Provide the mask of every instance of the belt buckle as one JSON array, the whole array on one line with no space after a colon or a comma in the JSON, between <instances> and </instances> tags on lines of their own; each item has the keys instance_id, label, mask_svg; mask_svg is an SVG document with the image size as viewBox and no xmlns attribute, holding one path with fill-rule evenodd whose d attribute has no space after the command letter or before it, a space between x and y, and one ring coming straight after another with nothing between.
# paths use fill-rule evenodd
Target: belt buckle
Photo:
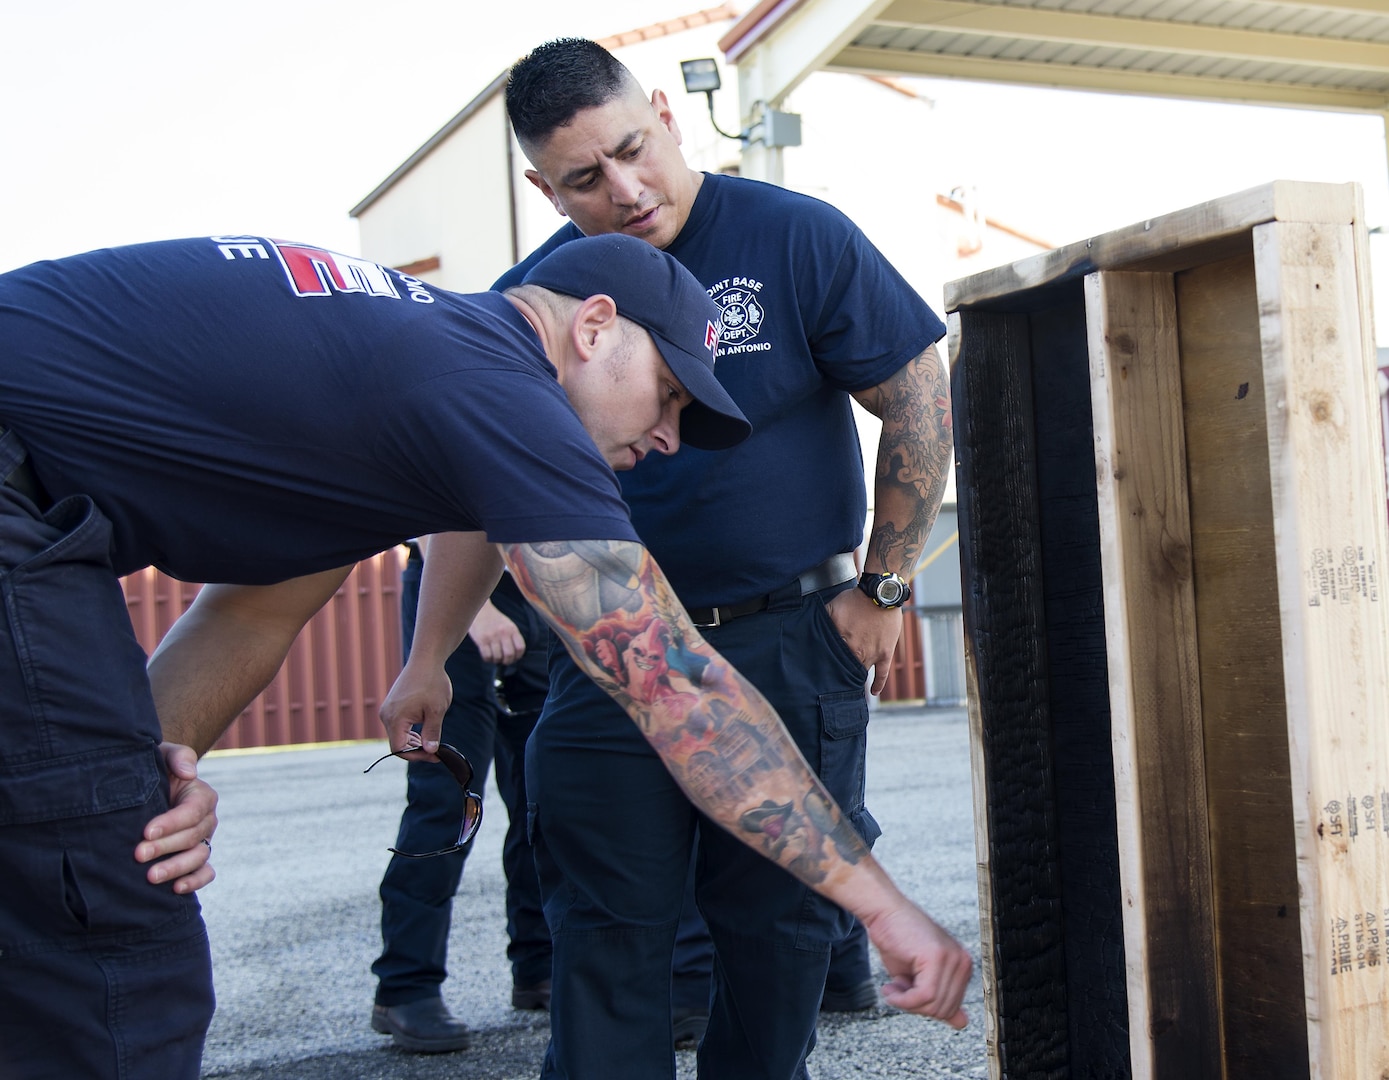
<instances>
[{"instance_id":1,"label":"belt buckle","mask_svg":"<svg viewBox=\"0 0 1389 1080\"><path fill-rule=\"evenodd\" d=\"M710 609L713 615L713 622L692 622L697 629L716 628L722 625L722 621L720 613L720 609L717 606Z\"/></svg>"}]
</instances>

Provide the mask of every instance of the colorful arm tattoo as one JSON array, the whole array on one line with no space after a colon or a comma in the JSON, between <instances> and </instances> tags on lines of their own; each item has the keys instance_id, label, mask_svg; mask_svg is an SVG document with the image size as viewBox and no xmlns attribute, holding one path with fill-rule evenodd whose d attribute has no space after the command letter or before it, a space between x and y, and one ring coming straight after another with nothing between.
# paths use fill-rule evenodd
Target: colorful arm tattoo
<instances>
[{"instance_id":1,"label":"colorful arm tattoo","mask_svg":"<svg viewBox=\"0 0 1389 1080\"><path fill-rule=\"evenodd\" d=\"M644 546L623 541L570 541L505 546L504 555L517 584L559 635L578 666L628 712L692 802L709 817L814 888L830 877L838 864L855 864L869 854L864 844L805 761L780 720L763 696L702 639Z\"/></svg>"}]
</instances>

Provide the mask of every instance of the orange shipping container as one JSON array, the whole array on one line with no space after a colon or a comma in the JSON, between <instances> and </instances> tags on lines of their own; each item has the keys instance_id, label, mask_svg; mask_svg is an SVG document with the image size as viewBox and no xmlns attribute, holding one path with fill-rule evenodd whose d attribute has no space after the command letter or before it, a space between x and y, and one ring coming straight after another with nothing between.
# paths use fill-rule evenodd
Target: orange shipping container
<instances>
[{"instance_id":1,"label":"orange shipping container","mask_svg":"<svg viewBox=\"0 0 1389 1080\"><path fill-rule=\"evenodd\" d=\"M215 745L217 750L384 738L377 710L401 668L400 575L405 549L396 548L359 563L329 603L304 628L275 679L233 723ZM177 581L149 567L121 580L139 644L150 653L196 596L200 585ZM920 618L908 611L882 702L919 700L928 697Z\"/></svg>"},{"instance_id":2,"label":"orange shipping container","mask_svg":"<svg viewBox=\"0 0 1389 1080\"><path fill-rule=\"evenodd\" d=\"M283 667L263 693L232 723L214 748L224 749L385 738L378 716L379 706L401 667L400 577L404 548L394 548L358 564L329 603L310 620L292 647ZM190 604L201 586L177 581L149 567L121 579L128 607L139 644L149 653Z\"/></svg>"}]
</instances>

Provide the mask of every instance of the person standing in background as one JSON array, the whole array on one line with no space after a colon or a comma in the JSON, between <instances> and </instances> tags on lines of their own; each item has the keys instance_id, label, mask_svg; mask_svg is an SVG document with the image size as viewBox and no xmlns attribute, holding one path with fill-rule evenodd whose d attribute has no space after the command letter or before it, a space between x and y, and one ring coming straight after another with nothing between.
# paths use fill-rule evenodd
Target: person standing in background
<instances>
[{"instance_id":1,"label":"person standing in background","mask_svg":"<svg viewBox=\"0 0 1389 1080\"><path fill-rule=\"evenodd\" d=\"M443 721L442 739L461 752L484 778L495 756L497 786L509 816L503 851L513 1008L548 1009L550 994L550 938L541 907L539 887L526 830L524 746L540 712L548 686L549 629L505 572L488 601L483 604L465 640L445 664L454 696ZM406 1051L430 1053L465 1049L472 1039L466 1023L454 1017L441 999L454 901L472 842L460 851L436 858L414 859L393 854L381 882L383 950L371 967L378 980L371 1026ZM450 845L463 813L462 794L448 772L425 760L407 764L407 798L395 846L402 851L436 851ZM428 537L412 542L401 582L402 638L408 661Z\"/></svg>"}]
</instances>

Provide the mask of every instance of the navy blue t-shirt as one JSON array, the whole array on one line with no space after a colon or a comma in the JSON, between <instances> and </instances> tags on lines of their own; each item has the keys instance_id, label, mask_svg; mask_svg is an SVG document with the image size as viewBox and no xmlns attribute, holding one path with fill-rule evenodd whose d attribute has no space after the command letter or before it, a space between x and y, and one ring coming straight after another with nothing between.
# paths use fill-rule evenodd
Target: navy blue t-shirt
<instances>
[{"instance_id":1,"label":"navy blue t-shirt","mask_svg":"<svg viewBox=\"0 0 1389 1080\"><path fill-rule=\"evenodd\" d=\"M238 236L171 241L102 250L0 274L0 424L16 430L50 496L87 493L114 524L113 563L120 574L151 564L179 578L208 582L267 583L352 563L412 536L444 531L484 531L493 542L533 542L557 539L636 539L613 473L573 412L532 327L504 296L450 294L392 269L309 246Z\"/></svg>"},{"instance_id":2,"label":"navy blue t-shirt","mask_svg":"<svg viewBox=\"0 0 1389 1080\"><path fill-rule=\"evenodd\" d=\"M715 373L753 425L752 437L730 450L710 452L684 447L672 458L650 456L620 480L636 529L687 607L734 603L777 589L836 553L852 550L861 542L866 518L866 496L861 449L847 393L880 384L944 334L944 323L844 214L819 200L754 181L706 173L687 222L667 251L694 273L725 312ZM569 223L493 286L510 287L549 250L582 234Z\"/></svg>"}]
</instances>

